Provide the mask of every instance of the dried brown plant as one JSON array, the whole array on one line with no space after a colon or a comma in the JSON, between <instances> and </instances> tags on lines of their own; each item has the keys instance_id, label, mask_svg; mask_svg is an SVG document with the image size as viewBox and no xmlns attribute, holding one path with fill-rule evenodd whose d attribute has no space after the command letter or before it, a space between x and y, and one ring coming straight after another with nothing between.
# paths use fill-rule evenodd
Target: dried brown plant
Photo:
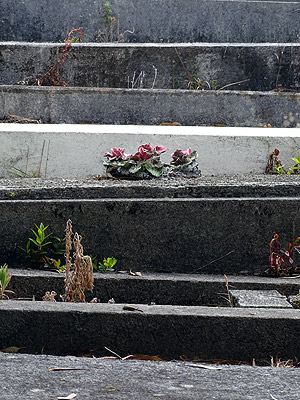
<instances>
[{"instance_id":1,"label":"dried brown plant","mask_svg":"<svg viewBox=\"0 0 300 400\"><path fill-rule=\"evenodd\" d=\"M65 253L66 261L65 293L62 297L62 300L68 302L85 302L85 290L93 291L93 270L91 257L83 255L83 247L81 243L82 237L76 232L73 236L72 226L72 222L69 218L66 225L66 255ZM74 245L74 247L73 258L71 252Z\"/></svg>"}]
</instances>

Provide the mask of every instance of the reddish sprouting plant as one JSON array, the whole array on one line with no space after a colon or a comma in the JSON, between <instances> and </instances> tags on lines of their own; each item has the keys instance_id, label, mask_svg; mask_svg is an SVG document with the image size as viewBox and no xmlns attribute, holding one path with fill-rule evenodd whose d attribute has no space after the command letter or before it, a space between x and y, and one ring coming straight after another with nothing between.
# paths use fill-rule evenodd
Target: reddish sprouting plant
<instances>
[{"instance_id":1,"label":"reddish sprouting plant","mask_svg":"<svg viewBox=\"0 0 300 400\"><path fill-rule=\"evenodd\" d=\"M192 154L192 150L193 149L189 148L185 151L184 151L180 149L176 149L172 155L171 154L172 160L170 163L172 165L178 165L185 164L187 160L187 158Z\"/></svg>"},{"instance_id":2,"label":"reddish sprouting plant","mask_svg":"<svg viewBox=\"0 0 300 400\"><path fill-rule=\"evenodd\" d=\"M297 237L293 243L289 243L288 250L282 250L281 251L277 233L273 232L273 237L270 243L270 248L269 246L270 254L269 259L270 265L267 271L271 274L275 276L283 276L290 275L297 271L297 267L294 262L295 254L300 252L300 244L296 245L300 241L300 237Z\"/></svg>"},{"instance_id":3,"label":"reddish sprouting plant","mask_svg":"<svg viewBox=\"0 0 300 400\"><path fill-rule=\"evenodd\" d=\"M58 71L59 66L64 60L67 55L69 50L71 47L72 43L77 42L81 42L83 34L82 27L78 28L72 28L67 35L65 41L64 39L65 45L63 52L61 56L53 66L41 77L37 78L33 86L66 86L65 82L60 83L60 75ZM79 35L76 38L76 32ZM75 37L74 35L75 32Z\"/></svg>"},{"instance_id":4,"label":"reddish sprouting plant","mask_svg":"<svg viewBox=\"0 0 300 400\"><path fill-rule=\"evenodd\" d=\"M132 157L132 155L130 154L126 154L124 148L113 148L111 149L112 153L107 152L106 151L105 156L108 157L109 161L117 161L126 160Z\"/></svg>"},{"instance_id":5,"label":"reddish sprouting plant","mask_svg":"<svg viewBox=\"0 0 300 400\"><path fill-rule=\"evenodd\" d=\"M160 156L159 155L167 150L167 148L163 146L156 146L154 149L150 144L146 144L138 147L138 151L134 155L132 158L134 161L145 161L156 156Z\"/></svg>"},{"instance_id":6,"label":"reddish sprouting plant","mask_svg":"<svg viewBox=\"0 0 300 400\"><path fill-rule=\"evenodd\" d=\"M160 154L168 150L163 146L159 146L153 147L149 144L139 145L137 152L134 155L126 154L124 148L112 148L111 153L106 151L105 156L108 160L103 163L106 168L106 172L116 177L127 177L137 179L149 179L162 177L164 166L160 159Z\"/></svg>"}]
</instances>

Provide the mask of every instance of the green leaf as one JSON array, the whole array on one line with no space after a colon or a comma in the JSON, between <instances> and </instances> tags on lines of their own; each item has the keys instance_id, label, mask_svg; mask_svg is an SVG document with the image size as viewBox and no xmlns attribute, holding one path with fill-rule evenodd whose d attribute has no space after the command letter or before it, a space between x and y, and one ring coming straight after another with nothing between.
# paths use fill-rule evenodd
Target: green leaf
<instances>
[{"instance_id":1,"label":"green leaf","mask_svg":"<svg viewBox=\"0 0 300 400\"><path fill-rule=\"evenodd\" d=\"M136 164L129 168L128 172L131 174L135 174L139 171L141 170L142 166L141 164Z\"/></svg>"},{"instance_id":2,"label":"green leaf","mask_svg":"<svg viewBox=\"0 0 300 400\"><path fill-rule=\"evenodd\" d=\"M154 165L149 164L145 164L144 166L147 171L152 175L157 178L161 176L163 171L163 168L159 168L152 166Z\"/></svg>"},{"instance_id":3,"label":"green leaf","mask_svg":"<svg viewBox=\"0 0 300 400\"><path fill-rule=\"evenodd\" d=\"M29 241L33 242L36 246L39 246L39 243L33 239L31 238L29 238Z\"/></svg>"}]
</instances>

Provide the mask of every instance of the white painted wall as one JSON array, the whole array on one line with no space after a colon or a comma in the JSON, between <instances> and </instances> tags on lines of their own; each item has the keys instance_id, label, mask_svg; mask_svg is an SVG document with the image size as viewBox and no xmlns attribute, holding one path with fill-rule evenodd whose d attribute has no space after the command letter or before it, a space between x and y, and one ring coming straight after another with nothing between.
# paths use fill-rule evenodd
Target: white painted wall
<instances>
[{"instance_id":1,"label":"white painted wall","mask_svg":"<svg viewBox=\"0 0 300 400\"><path fill-rule=\"evenodd\" d=\"M280 151L280 158L287 168L293 165L292 157L300 155L300 129L270 128L209 127L135 126L104 125L92 125L0 124L0 178L14 177L9 172L14 166L30 173L38 169L41 163L42 177L53 178L82 178L105 173L102 163L104 159L103 155L113 147L125 147L127 153L134 153L140 144L149 143L154 146L159 145L167 146L168 150L162 157L163 161L169 162L171 153L177 148L185 149L189 147L198 151L199 157L198 162L203 175L207 176L214 175L252 174L263 173L266 165L269 153L273 151L276 146Z\"/></svg>"}]
</instances>

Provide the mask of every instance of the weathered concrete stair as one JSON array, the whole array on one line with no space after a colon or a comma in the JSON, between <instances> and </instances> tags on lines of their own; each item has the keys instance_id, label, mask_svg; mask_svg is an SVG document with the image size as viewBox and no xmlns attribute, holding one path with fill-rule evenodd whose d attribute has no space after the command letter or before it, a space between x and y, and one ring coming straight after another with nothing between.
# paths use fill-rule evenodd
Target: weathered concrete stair
<instances>
[{"instance_id":1,"label":"weathered concrete stair","mask_svg":"<svg viewBox=\"0 0 300 400\"><path fill-rule=\"evenodd\" d=\"M83 236L86 253L95 255L100 259L112 255L118 259L121 266L145 271L231 273L236 273L247 270L249 274L265 272L268 265L268 246L274 231L280 235L281 243L288 243L300 229L298 214L298 178L278 181L276 176L249 180L239 176L234 180L215 179L210 181L202 178L189 181L132 182L105 181L84 183L79 181L76 185L46 181L33 189L34 180L7 181L2 185L0 205L1 225L0 263L8 262L11 267L24 266L24 256L17 246L24 246L28 237L30 228L36 223L50 224L51 230L62 237L67 219L71 218L75 229Z\"/></svg>"},{"instance_id":2,"label":"weathered concrete stair","mask_svg":"<svg viewBox=\"0 0 300 400\"><path fill-rule=\"evenodd\" d=\"M185 125L207 125L222 124L230 126L261 126L269 124L275 127L294 127L299 125L299 94L286 91L297 91L299 87L298 69L299 65L299 47L298 43L265 44L229 43L211 44L107 44L91 43L73 44L70 53L60 67L61 79L67 83L68 88L54 87L13 86L18 82L27 82L32 85L37 77L41 77L57 59L57 55L64 45L56 43L31 43L1 42L0 47L0 69L1 97L0 118L7 114L15 114L38 119L52 123L78 123L155 124L163 122L178 122ZM195 77L201 79L202 90L186 90ZM132 84L140 73L144 73L143 84ZM219 90L210 90L215 87Z\"/></svg>"},{"instance_id":3,"label":"weathered concrete stair","mask_svg":"<svg viewBox=\"0 0 300 400\"><path fill-rule=\"evenodd\" d=\"M139 145L149 143L154 146L159 145L165 146L168 150L161 156L162 162L169 163L171 159L171 155L176 148L185 149L189 147L197 150L199 166L203 176L223 176L255 174L263 174L266 167L268 156L276 148L280 150L280 158L286 169L295 164L291 157L297 156L300 143L300 129L289 130L283 129L271 129L227 127L143 126L105 125L107 126L94 125L0 124L1 141L0 154L0 178L13 178L17 168L30 174L39 169L41 178L53 179L57 178L76 179L86 178L104 174L105 170L103 163L105 153L115 146L125 148L127 153L135 154ZM284 122L292 123L294 116L292 114L283 116ZM280 181L280 176L273 179L273 185ZM34 180L31 185L35 186ZM261 177L259 181L265 179Z\"/></svg>"},{"instance_id":4,"label":"weathered concrete stair","mask_svg":"<svg viewBox=\"0 0 300 400\"><path fill-rule=\"evenodd\" d=\"M190 359L228 359L252 362L253 357L257 362L269 360L271 356L279 357L283 360L299 357L300 349L297 334L299 327L299 310L286 309L238 308L219 307L226 304L225 283L223 277L155 274L145 274L141 277L135 277L118 274L95 274L95 288L92 296L97 295L105 303L89 304L54 303L35 301L0 301L0 348L12 346L25 347L24 352L63 355L90 352L97 356L106 354L105 346L123 355L132 354L158 354L169 359L183 357ZM35 294L37 299L41 298L44 290L56 290L58 294L63 292L63 276L56 273L12 270L13 277L10 287L21 296L31 296ZM254 289L276 289L286 294L298 292L295 280L228 276L230 287ZM105 304L110 297L115 297L116 304ZM132 310L124 308L124 304L131 304Z\"/></svg>"},{"instance_id":5,"label":"weathered concrete stair","mask_svg":"<svg viewBox=\"0 0 300 400\"><path fill-rule=\"evenodd\" d=\"M133 42L297 42L299 38L298 20L299 14L299 1L241 1L187 0L183 2L179 0L110 0L112 15L119 18L120 33L134 28L134 34L125 34L125 40ZM0 41L63 41L71 27L77 27L82 26L85 32L84 41L89 42L95 41L98 31L103 29L104 1L74 0L66 0L49 4L48 0L27 0L23 2L16 0L2 0L0 12Z\"/></svg>"}]
</instances>

